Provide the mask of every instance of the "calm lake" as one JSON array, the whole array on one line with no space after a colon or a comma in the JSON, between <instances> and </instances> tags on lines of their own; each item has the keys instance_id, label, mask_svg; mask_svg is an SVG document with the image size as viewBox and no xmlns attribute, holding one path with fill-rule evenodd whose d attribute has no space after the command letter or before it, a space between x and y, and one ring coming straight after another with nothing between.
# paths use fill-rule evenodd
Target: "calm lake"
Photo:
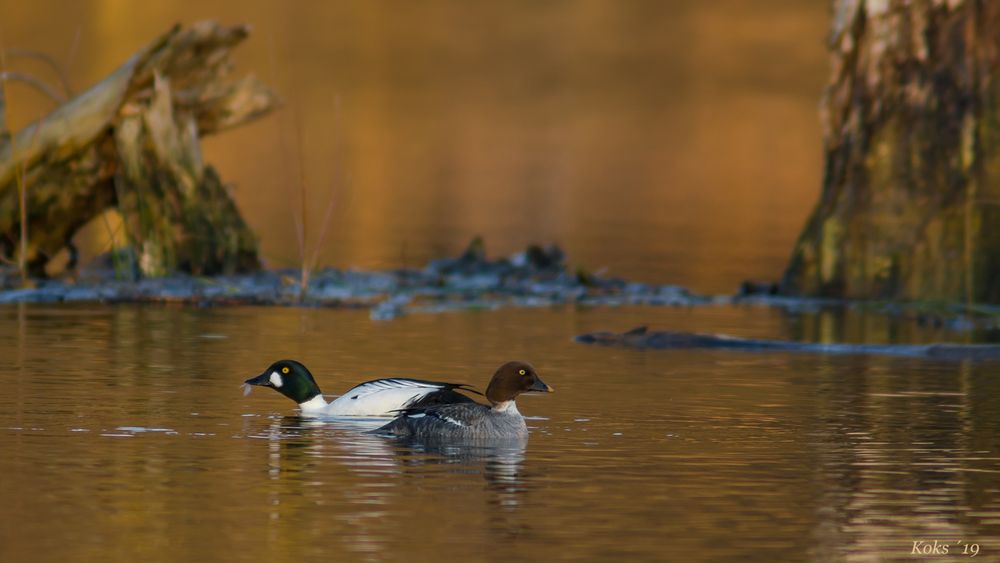
<instances>
[{"instance_id":1,"label":"calm lake","mask_svg":"<svg viewBox=\"0 0 1000 563\"><path fill-rule=\"evenodd\" d=\"M718 330L745 336L810 339L825 328L853 341L924 341L940 335L863 319L797 318L757 308L636 309L594 310L570 308L411 316L387 323L372 323L365 312L283 308L87 307L20 306L0 308L0 354L9 360L0 377L0 500L0 561L108 561L581 560L866 560L908 558L914 541L978 544L979 560L996 560L1000 549L1000 365L722 351L644 351L591 347L571 342L572 334L651 321L682 330ZM427 450L364 434L362 425L300 419L290 401L266 388L243 397L238 385L279 357L296 357L311 366L325 393L336 394L365 379L392 376L453 380L483 387L497 365L510 358L531 359L556 394L522 397L519 408L529 419L531 437L524 450L463 448Z\"/></svg>"},{"instance_id":2,"label":"calm lake","mask_svg":"<svg viewBox=\"0 0 1000 563\"><path fill-rule=\"evenodd\" d=\"M602 561L887 560L917 558L912 549L947 549L950 560L1000 561L1000 364L704 350L646 351L592 347L571 342L578 333L636 327L834 342L919 342L998 338L940 331L877 317L785 313L753 307L587 309L572 307L415 315L379 324L361 310L31 305L0 308L0 561L454 561L591 560ZM173 24L207 18L253 25L253 36L235 52L238 74L255 73L287 102L274 116L205 141L205 157L228 183L270 266L296 266L317 247L319 264L368 268L414 267L457 252L479 234L494 257L537 243L560 243L571 264L647 282L679 283L699 292L731 293L744 278L777 280L821 187L822 138L817 107L827 73L827 2L718 0L429 2L0 0L0 46L42 50L63 63L76 92L96 82ZM424 449L364 434L365 425L298 418L293 403L265 388L243 397L239 385L281 357L310 365L325 393L335 395L364 380L390 376L448 380L484 387L498 364L514 358L531 361L557 393L520 399L532 433L525 449ZM52 109L52 102L20 83L8 85L8 122L14 129ZM97 221L80 236L85 258L108 248L107 223ZM11 59L12 68L58 83L51 70L34 60ZM295 233L305 220L304 250Z\"/></svg>"}]
</instances>

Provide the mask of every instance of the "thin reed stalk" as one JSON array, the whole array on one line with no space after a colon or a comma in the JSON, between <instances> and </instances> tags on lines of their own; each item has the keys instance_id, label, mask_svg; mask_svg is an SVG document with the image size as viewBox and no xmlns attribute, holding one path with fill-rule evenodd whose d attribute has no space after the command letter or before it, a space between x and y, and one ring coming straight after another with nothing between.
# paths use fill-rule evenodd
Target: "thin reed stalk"
<instances>
[{"instance_id":1,"label":"thin reed stalk","mask_svg":"<svg viewBox=\"0 0 1000 563\"><path fill-rule=\"evenodd\" d=\"M302 124L295 104L289 104L295 142L294 160L291 154L286 138L283 120L279 118L277 124L282 153L282 164L287 178L289 162L295 161L295 169L297 194L292 193L293 188L288 187L289 200L293 201L292 195L296 195L298 199L298 209L291 208L291 214L295 230L299 261L299 286L298 299L303 302L308 296L311 275L319 265L320 253L331 223L335 201L336 181L330 188L330 192L324 215L311 252L309 252L309 187L304 156L305 146ZM342 146L340 134L341 114L340 96L334 98L335 109L334 146L334 165L342 174ZM269 65L272 72L277 69L273 35L269 41ZM290 80L294 85L294 75Z\"/></svg>"},{"instance_id":2,"label":"thin reed stalk","mask_svg":"<svg viewBox=\"0 0 1000 563\"><path fill-rule=\"evenodd\" d=\"M17 264L21 279L22 286L28 286L27 257L27 234L26 187L24 181L24 167L20 165L14 168L15 181L18 191L20 230L19 252L17 258ZM0 36L0 88L5 88L8 76L6 50L3 46L2 36ZM11 144L11 155L17 155L16 135L10 135L9 140ZM9 123L8 104L4 103L1 109L4 113L4 123Z\"/></svg>"},{"instance_id":3,"label":"thin reed stalk","mask_svg":"<svg viewBox=\"0 0 1000 563\"><path fill-rule=\"evenodd\" d=\"M336 172L342 175L345 184L349 183L349 178L344 174L343 139L341 134L342 128L341 99L337 95L334 99L335 113L335 119L333 131L333 165ZM310 269L314 269L317 267L321 250L328 231L333 212L335 201L336 183L331 184L324 216L313 251Z\"/></svg>"},{"instance_id":4,"label":"thin reed stalk","mask_svg":"<svg viewBox=\"0 0 1000 563\"><path fill-rule=\"evenodd\" d=\"M73 93L68 76L63 66L58 63L55 58L43 52L19 48L10 48L6 50L6 56L33 59L41 61L47 65L57 77L64 93L60 96L64 99L71 97ZM71 52L75 50L76 43L74 42ZM76 36L79 37L79 28Z\"/></svg>"}]
</instances>

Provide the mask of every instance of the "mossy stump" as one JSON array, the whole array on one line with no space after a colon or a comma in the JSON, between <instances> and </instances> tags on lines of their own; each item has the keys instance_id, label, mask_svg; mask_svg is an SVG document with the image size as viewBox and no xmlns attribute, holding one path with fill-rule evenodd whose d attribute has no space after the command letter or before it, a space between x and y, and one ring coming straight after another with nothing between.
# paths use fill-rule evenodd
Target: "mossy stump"
<instances>
[{"instance_id":1,"label":"mossy stump","mask_svg":"<svg viewBox=\"0 0 1000 563\"><path fill-rule=\"evenodd\" d=\"M996 227L1000 206L1000 3L965 0L882 1L834 0L831 41L832 73L821 108L825 139L825 167L821 197L795 247L780 287L785 294L868 299L931 300L1000 303L1000 232Z\"/></svg>"},{"instance_id":2,"label":"mossy stump","mask_svg":"<svg viewBox=\"0 0 1000 563\"><path fill-rule=\"evenodd\" d=\"M123 217L125 237L137 257L140 271L149 277L179 271L208 275L249 271L259 267L256 240L214 169L201 161L200 138L263 116L277 105L271 90L252 77L232 80L229 51L248 36L248 27L201 22L187 28L175 27L133 56L104 80L58 107L52 113L15 134L0 131L0 254L7 262L24 263L32 275L43 276L47 262L69 244L74 234L85 224L114 207ZM0 93L0 115L4 112Z\"/></svg>"}]
</instances>

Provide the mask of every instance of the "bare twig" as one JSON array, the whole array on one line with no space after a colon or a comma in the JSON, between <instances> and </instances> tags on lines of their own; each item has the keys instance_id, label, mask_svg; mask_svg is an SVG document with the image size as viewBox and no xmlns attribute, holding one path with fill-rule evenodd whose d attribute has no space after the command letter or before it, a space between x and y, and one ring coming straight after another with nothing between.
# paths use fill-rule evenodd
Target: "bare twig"
<instances>
[{"instance_id":1,"label":"bare twig","mask_svg":"<svg viewBox=\"0 0 1000 563\"><path fill-rule=\"evenodd\" d=\"M307 294L310 275L310 267L306 257L307 195L305 172L305 166L302 155L303 147L302 129L298 117L297 106L289 103L297 150L294 159L297 163L296 175L298 180L297 185L299 192L299 208L297 214L293 205L290 209L291 215L297 241L300 265L300 276L299 301L303 300ZM290 176L288 166L293 160L286 138L283 120L279 118L276 123L278 130L278 138L281 145L283 172L286 177ZM269 66L273 75L277 67L276 62L274 39L273 35L269 37L268 52ZM286 187L289 194L289 202L293 201L291 187ZM286 181L285 186L291 186ZM294 75L292 81L294 85Z\"/></svg>"},{"instance_id":2,"label":"bare twig","mask_svg":"<svg viewBox=\"0 0 1000 563\"><path fill-rule=\"evenodd\" d=\"M18 170L16 174L16 182L19 194L20 230L20 250L18 258L18 264L21 275L23 285L27 285L28 281L27 262L28 229L27 214L27 187L24 179L25 173L25 166L23 163L18 166Z\"/></svg>"},{"instance_id":3,"label":"bare twig","mask_svg":"<svg viewBox=\"0 0 1000 563\"><path fill-rule=\"evenodd\" d=\"M334 100L335 108L334 139L334 157L333 162L336 172L344 175L345 184L349 183L349 178L344 172L343 145L341 131L341 108L340 97L336 96ZM318 263L320 252L329 227L329 222L332 216L335 200L336 182L330 186L329 197L324 217L313 251L310 269L315 269Z\"/></svg>"},{"instance_id":4,"label":"bare twig","mask_svg":"<svg viewBox=\"0 0 1000 563\"><path fill-rule=\"evenodd\" d=\"M0 80L7 82L21 82L31 86L45 94L54 101L57 105L63 103L67 100L53 88L40 79L29 74L20 72L4 71L0 73Z\"/></svg>"},{"instance_id":5,"label":"bare twig","mask_svg":"<svg viewBox=\"0 0 1000 563\"><path fill-rule=\"evenodd\" d=\"M72 96L72 89L65 69L51 56L43 52L18 48L8 48L5 54L9 57L27 58L42 61L50 67L59 79L61 85L66 98ZM79 37L79 29L76 36Z\"/></svg>"},{"instance_id":6,"label":"bare twig","mask_svg":"<svg viewBox=\"0 0 1000 563\"><path fill-rule=\"evenodd\" d=\"M279 142L282 155L281 161L282 169L282 176L288 179L292 174L289 169L289 164L292 160L292 155L286 140L286 132L282 118L277 118L275 122L277 127L277 138ZM298 222L294 208L290 207L289 211L294 225L300 256L300 260L304 260L303 248L304 242L301 227ZM268 36L268 61L271 74L274 75L277 67L276 61L275 46L273 34ZM287 181L283 183L289 196L293 195ZM291 105L291 110L293 114L293 122L295 113L295 105ZM291 197L289 197L289 201L291 204ZM301 158L298 163L301 165Z\"/></svg>"},{"instance_id":7,"label":"bare twig","mask_svg":"<svg viewBox=\"0 0 1000 563\"><path fill-rule=\"evenodd\" d=\"M20 224L20 251L17 257L18 268L21 276L22 286L28 286L28 275L26 266L27 248L26 192L26 187L24 181L24 164L15 165L14 171L15 181L18 191L19 212ZM0 82L4 81L3 76L7 74L7 61L2 39L0 36ZM16 149L16 135L12 135L9 142L13 153ZM7 105L2 108L5 113L4 121L6 121Z\"/></svg>"},{"instance_id":8,"label":"bare twig","mask_svg":"<svg viewBox=\"0 0 1000 563\"><path fill-rule=\"evenodd\" d=\"M307 188L305 172L305 165L303 155L304 145L302 137L302 129L295 106L291 107L296 137L296 143L299 149L297 153L299 158L298 175L300 214L297 233L299 242L299 251L301 263L300 288L299 299L303 300L308 290L309 279L311 271L306 256L307 214Z\"/></svg>"},{"instance_id":9,"label":"bare twig","mask_svg":"<svg viewBox=\"0 0 1000 563\"><path fill-rule=\"evenodd\" d=\"M29 239L28 230L27 200L28 186L25 176L27 171L27 162L23 161L18 166L15 178L19 193L20 235L20 251L18 260L22 278L22 283L27 287L28 281L27 260ZM29 146L35 144L38 139L38 132L41 128L36 128L29 142ZM40 115L37 122L41 122L42 118Z\"/></svg>"}]
</instances>

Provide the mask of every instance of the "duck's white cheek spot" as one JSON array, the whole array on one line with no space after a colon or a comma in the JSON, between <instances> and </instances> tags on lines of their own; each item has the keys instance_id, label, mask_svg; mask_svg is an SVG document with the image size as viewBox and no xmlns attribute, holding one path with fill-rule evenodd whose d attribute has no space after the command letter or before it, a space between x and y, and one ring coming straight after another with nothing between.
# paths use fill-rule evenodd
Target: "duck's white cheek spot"
<instances>
[{"instance_id":1,"label":"duck's white cheek spot","mask_svg":"<svg viewBox=\"0 0 1000 563\"><path fill-rule=\"evenodd\" d=\"M276 371L271 373L269 380L272 385L276 388L280 388L283 384L283 380L280 374Z\"/></svg>"}]
</instances>

